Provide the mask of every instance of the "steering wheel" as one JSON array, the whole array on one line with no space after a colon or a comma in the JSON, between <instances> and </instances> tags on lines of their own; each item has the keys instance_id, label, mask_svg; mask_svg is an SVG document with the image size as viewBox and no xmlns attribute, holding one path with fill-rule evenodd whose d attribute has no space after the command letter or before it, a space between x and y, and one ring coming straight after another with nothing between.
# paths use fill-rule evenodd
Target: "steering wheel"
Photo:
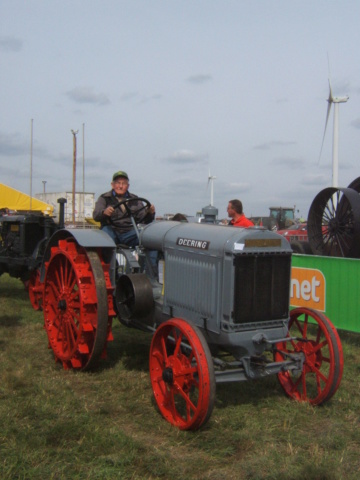
<instances>
[{"instance_id":1,"label":"steering wheel","mask_svg":"<svg viewBox=\"0 0 360 480\"><path fill-rule=\"evenodd\" d=\"M124 211L125 216L130 216L128 217L134 216L134 217L144 210L150 207L151 205L149 201L147 199L139 197L134 197L136 198L126 198L123 200L119 201L117 205L113 206L114 209L119 208L123 205L124 205L125 209L125 213ZM129 204L134 203L139 203L137 202L141 202L146 203L135 210L131 210Z\"/></svg>"}]
</instances>

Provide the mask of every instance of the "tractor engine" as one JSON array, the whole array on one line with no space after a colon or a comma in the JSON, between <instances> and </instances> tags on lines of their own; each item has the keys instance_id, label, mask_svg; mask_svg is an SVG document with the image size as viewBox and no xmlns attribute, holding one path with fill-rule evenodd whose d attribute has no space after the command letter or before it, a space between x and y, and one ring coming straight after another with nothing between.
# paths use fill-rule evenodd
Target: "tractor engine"
<instances>
[{"instance_id":1,"label":"tractor engine","mask_svg":"<svg viewBox=\"0 0 360 480\"><path fill-rule=\"evenodd\" d=\"M202 330L210 346L224 347L237 358L247 354L260 354L267 342L286 335L289 316L289 296L291 265L291 249L289 243L281 236L263 228L242 228L167 221L154 223L147 226L141 232L141 243L146 249L161 251L164 259L164 282L161 294L155 301L155 311L169 318L174 317L185 318L191 321ZM254 330L259 341L254 341Z\"/></svg>"}]
</instances>

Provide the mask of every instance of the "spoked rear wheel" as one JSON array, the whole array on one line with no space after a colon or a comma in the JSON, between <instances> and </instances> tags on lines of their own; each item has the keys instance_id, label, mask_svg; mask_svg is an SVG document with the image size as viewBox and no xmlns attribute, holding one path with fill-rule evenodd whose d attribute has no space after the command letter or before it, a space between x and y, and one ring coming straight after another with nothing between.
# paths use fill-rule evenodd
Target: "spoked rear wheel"
<instances>
[{"instance_id":1,"label":"spoked rear wheel","mask_svg":"<svg viewBox=\"0 0 360 480\"><path fill-rule=\"evenodd\" d=\"M302 353L304 357L303 371L290 371L278 373L278 378L283 389L288 396L299 401L307 401L313 405L319 405L329 400L335 393L340 384L343 370L343 353L340 339L335 328L327 317L323 314L311 309L301 307L290 311L289 336L297 339L278 343L276 346L275 361L282 361L292 354Z\"/></svg>"},{"instance_id":2,"label":"spoked rear wheel","mask_svg":"<svg viewBox=\"0 0 360 480\"><path fill-rule=\"evenodd\" d=\"M207 422L212 412L215 399L215 378L212 360L209 348L201 332L197 327L182 319L173 318L160 325L154 335L150 350L150 376L155 399L163 417L172 424L183 430L196 430Z\"/></svg>"},{"instance_id":3,"label":"spoked rear wheel","mask_svg":"<svg viewBox=\"0 0 360 480\"><path fill-rule=\"evenodd\" d=\"M46 265L46 272L44 286L44 319L50 345L54 352L56 359L62 362L65 369L76 369L87 370L95 366L100 356L105 350L107 337L111 335L111 317L109 317L108 292L103 265L99 255L95 252L85 250L72 240L60 240L58 246L52 247L50 260Z\"/></svg>"}]
</instances>

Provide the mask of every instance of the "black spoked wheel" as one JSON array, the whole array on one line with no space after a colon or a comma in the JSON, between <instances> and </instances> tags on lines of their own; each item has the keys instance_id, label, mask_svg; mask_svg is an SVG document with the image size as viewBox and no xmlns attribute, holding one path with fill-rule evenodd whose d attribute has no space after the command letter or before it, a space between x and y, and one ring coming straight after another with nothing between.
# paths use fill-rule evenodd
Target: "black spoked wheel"
<instances>
[{"instance_id":1,"label":"black spoked wheel","mask_svg":"<svg viewBox=\"0 0 360 480\"><path fill-rule=\"evenodd\" d=\"M308 237L311 248L314 254L318 255L356 258L360 258L360 195L352 188L338 188L331 187L323 190L317 195L313 201L309 211L308 222Z\"/></svg>"}]
</instances>

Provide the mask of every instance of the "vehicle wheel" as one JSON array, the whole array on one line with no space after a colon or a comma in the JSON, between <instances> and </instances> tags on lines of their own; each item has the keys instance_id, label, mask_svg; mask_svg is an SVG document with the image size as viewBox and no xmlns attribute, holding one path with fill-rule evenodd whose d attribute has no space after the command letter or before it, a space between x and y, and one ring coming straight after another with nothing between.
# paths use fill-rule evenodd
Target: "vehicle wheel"
<instances>
[{"instance_id":1,"label":"vehicle wheel","mask_svg":"<svg viewBox=\"0 0 360 480\"><path fill-rule=\"evenodd\" d=\"M296 371L279 372L278 378L283 389L288 396L299 401L307 401L313 405L319 405L327 401L333 396L340 384L343 370L343 353L340 339L336 330L330 321L324 314L308 308L300 307L291 311L290 316L288 336L292 337L292 340L280 342L276 345L275 360L282 361L295 353L303 353L304 361L302 372Z\"/></svg>"},{"instance_id":2,"label":"vehicle wheel","mask_svg":"<svg viewBox=\"0 0 360 480\"><path fill-rule=\"evenodd\" d=\"M40 281L40 272L38 269L31 272L29 280L27 283L28 292L30 301L34 309L38 311L42 310L43 294L43 285Z\"/></svg>"},{"instance_id":3,"label":"vehicle wheel","mask_svg":"<svg viewBox=\"0 0 360 480\"><path fill-rule=\"evenodd\" d=\"M315 198L310 206L308 218L308 239L312 250L315 255L334 256L350 258L360 258L360 196L353 188L344 188L338 189L333 187L329 187L321 191Z\"/></svg>"},{"instance_id":4,"label":"vehicle wheel","mask_svg":"<svg viewBox=\"0 0 360 480\"><path fill-rule=\"evenodd\" d=\"M97 253L92 251L87 251L72 240L60 240L58 246L52 247L50 259L46 264L46 270L44 286L44 320L49 342L57 360L62 362L64 369L76 369L87 370L95 366L99 358L105 352L106 340L111 340L111 322L112 318L108 313L114 313L108 303L112 301L108 291L105 273L102 262Z\"/></svg>"},{"instance_id":5,"label":"vehicle wheel","mask_svg":"<svg viewBox=\"0 0 360 480\"><path fill-rule=\"evenodd\" d=\"M161 413L165 419L182 430L196 430L207 422L212 412L215 399L215 378L213 364L209 348L202 333L197 327L182 319L173 318L158 326L153 338L150 349L150 375L154 396Z\"/></svg>"}]
</instances>

